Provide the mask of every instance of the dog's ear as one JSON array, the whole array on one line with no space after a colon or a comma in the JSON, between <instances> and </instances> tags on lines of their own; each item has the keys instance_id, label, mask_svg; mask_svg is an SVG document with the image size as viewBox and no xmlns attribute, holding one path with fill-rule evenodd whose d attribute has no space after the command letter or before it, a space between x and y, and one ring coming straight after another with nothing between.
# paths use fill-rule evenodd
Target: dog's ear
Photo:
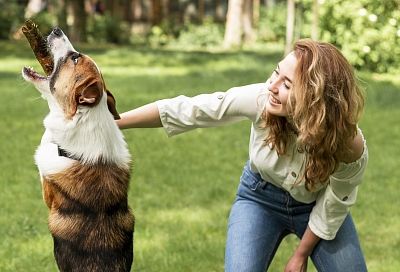
<instances>
[{"instance_id":1,"label":"dog's ear","mask_svg":"<svg viewBox=\"0 0 400 272\"><path fill-rule=\"evenodd\" d=\"M109 90L106 90L107 96L107 105L109 110L113 116L115 120L121 119L116 109L116 103L115 99L112 94Z\"/></svg>"},{"instance_id":2,"label":"dog's ear","mask_svg":"<svg viewBox=\"0 0 400 272\"><path fill-rule=\"evenodd\" d=\"M99 82L93 82L84 87L78 95L78 103L81 104L86 104L95 105L99 102L101 98L103 93L100 84L97 83Z\"/></svg>"}]
</instances>

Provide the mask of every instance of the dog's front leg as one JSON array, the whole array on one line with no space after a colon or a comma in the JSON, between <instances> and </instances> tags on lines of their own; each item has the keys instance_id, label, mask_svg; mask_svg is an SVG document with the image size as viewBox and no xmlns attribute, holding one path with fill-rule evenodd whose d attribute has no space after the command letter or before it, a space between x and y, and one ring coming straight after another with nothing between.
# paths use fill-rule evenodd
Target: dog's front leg
<instances>
[{"instance_id":1,"label":"dog's front leg","mask_svg":"<svg viewBox=\"0 0 400 272\"><path fill-rule=\"evenodd\" d=\"M51 209L54 197L53 189L51 184L49 180L48 180L44 177L42 177L42 192L44 201L48 207L50 209Z\"/></svg>"}]
</instances>

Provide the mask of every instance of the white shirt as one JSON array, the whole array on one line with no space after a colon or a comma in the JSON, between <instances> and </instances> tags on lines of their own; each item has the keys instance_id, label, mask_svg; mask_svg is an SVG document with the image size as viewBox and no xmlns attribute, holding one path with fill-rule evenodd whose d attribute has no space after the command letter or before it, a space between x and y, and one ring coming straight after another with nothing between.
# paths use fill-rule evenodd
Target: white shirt
<instances>
[{"instance_id":1,"label":"white shirt","mask_svg":"<svg viewBox=\"0 0 400 272\"><path fill-rule=\"evenodd\" d=\"M340 163L338 169L331 175L327 184L321 185L313 193L305 189L304 180L298 181L303 175L305 166L306 154L299 151L295 143L289 145L284 155L278 156L277 152L265 144L264 140L268 132L268 128L263 128L261 115L268 97L267 83L260 83L230 89L226 92L217 92L210 94L203 94L193 97L180 96L155 102L158 107L162 124L169 137L197 128L220 126L247 119L252 121L249 149L249 158L252 171L259 173L263 179L289 192L295 200L305 203L317 201L310 215L309 226L314 233L321 238L327 240L334 239L349 210L356 200L358 186L361 182L368 160L368 150L364 139L364 150L362 156L354 162L348 164Z\"/></svg>"}]
</instances>

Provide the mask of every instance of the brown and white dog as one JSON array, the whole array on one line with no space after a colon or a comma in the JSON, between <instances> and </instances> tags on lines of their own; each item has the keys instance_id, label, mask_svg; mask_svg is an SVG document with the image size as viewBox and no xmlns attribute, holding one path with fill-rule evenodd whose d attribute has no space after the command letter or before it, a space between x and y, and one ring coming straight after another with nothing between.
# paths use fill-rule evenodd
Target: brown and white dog
<instances>
[{"instance_id":1,"label":"brown and white dog","mask_svg":"<svg viewBox=\"0 0 400 272\"><path fill-rule=\"evenodd\" d=\"M57 264L61 271L130 271L133 259L133 240L134 218L128 206L127 195L130 176L130 155L122 134L116 125L113 118L120 118L115 108L115 101L111 93L107 91L101 74L95 62L87 56L77 52L64 34L59 28L55 28L48 37L49 50L53 56L55 69L49 77L41 76L31 68L24 68L22 73L25 80L32 83L47 101L50 111L44 120L45 132L35 155L35 160L40 173L44 200L49 208L49 229L54 239L54 253Z\"/></svg>"}]
</instances>

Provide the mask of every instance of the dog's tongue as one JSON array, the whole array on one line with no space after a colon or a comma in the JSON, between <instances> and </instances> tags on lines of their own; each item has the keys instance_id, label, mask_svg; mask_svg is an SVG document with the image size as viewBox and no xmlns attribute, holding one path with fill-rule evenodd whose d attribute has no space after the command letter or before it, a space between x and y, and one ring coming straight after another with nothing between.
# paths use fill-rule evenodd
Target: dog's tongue
<instances>
[{"instance_id":1,"label":"dog's tongue","mask_svg":"<svg viewBox=\"0 0 400 272\"><path fill-rule=\"evenodd\" d=\"M27 20L22 28L23 33L27 39L37 60L38 60L44 71L48 76L52 73L54 66L53 59L51 55L48 50L47 42L40 32L37 25L31 20Z\"/></svg>"}]
</instances>

